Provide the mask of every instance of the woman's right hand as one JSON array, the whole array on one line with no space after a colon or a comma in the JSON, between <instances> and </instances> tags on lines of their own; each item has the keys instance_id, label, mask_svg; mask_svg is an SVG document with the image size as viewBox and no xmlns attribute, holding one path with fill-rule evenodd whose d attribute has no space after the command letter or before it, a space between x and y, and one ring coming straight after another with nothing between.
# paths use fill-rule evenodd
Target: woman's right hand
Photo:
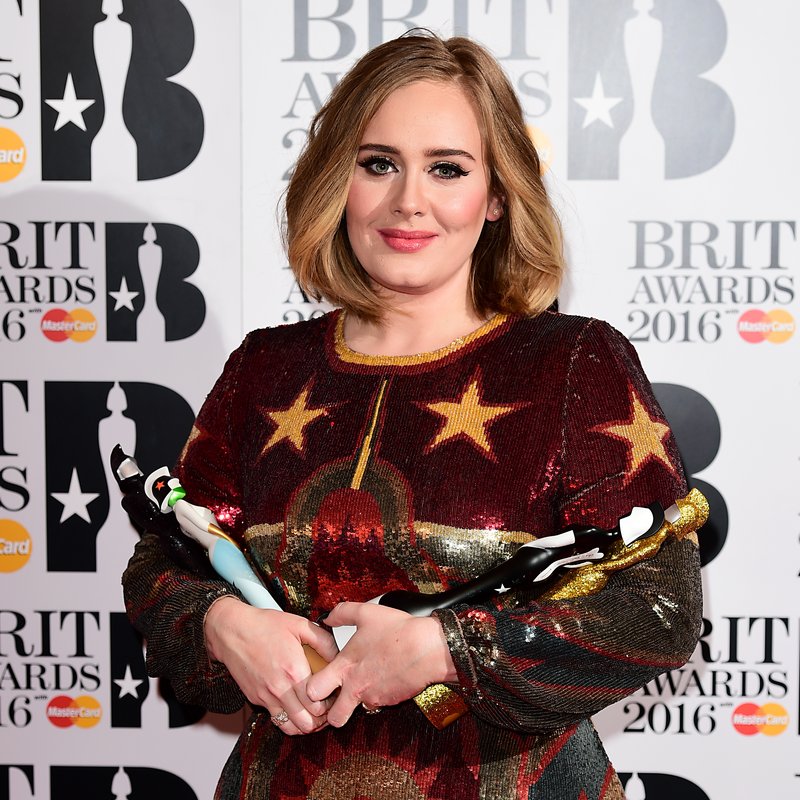
<instances>
[{"instance_id":1,"label":"woman's right hand","mask_svg":"<svg viewBox=\"0 0 800 800\"><path fill-rule=\"evenodd\" d=\"M330 633L302 617L285 612L255 608L232 596L226 596L216 601L208 611L204 623L206 642L210 658L224 663L251 705L265 707L273 718L284 710L290 719L277 727L287 735L311 733L325 726L329 700L310 701L304 687L312 672L302 649L303 644L309 644L328 662L339 652Z\"/></svg>"}]
</instances>

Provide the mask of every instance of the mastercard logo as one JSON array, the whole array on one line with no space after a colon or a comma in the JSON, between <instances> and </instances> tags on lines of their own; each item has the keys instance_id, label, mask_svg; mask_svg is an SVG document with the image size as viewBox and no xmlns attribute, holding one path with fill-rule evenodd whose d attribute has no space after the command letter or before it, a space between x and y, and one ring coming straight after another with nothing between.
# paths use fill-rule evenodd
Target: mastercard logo
<instances>
[{"instance_id":1,"label":"mastercard logo","mask_svg":"<svg viewBox=\"0 0 800 800\"><path fill-rule=\"evenodd\" d=\"M753 703L744 703L737 707L733 713L732 718L733 727L741 734L749 736L761 733L768 736L775 736L781 734L789 727L789 714L782 705L775 703L769 703L759 706Z\"/></svg>"},{"instance_id":2,"label":"mastercard logo","mask_svg":"<svg viewBox=\"0 0 800 800\"><path fill-rule=\"evenodd\" d=\"M51 699L48 703L46 713L49 720L55 727L66 728L74 726L81 728L89 728L97 725L102 716L102 709L99 702L91 696L81 696L74 698L64 695L60 695Z\"/></svg>"},{"instance_id":3,"label":"mastercard logo","mask_svg":"<svg viewBox=\"0 0 800 800\"><path fill-rule=\"evenodd\" d=\"M87 310L79 308L71 311L56 308L48 311L41 320L41 331L48 340L59 342L69 339L78 342L84 342L92 338L97 331L97 321L93 314Z\"/></svg>"},{"instance_id":4,"label":"mastercard logo","mask_svg":"<svg viewBox=\"0 0 800 800\"><path fill-rule=\"evenodd\" d=\"M0 573L9 573L19 570L27 564L30 558L32 550L32 539L27 530L20 524L15 521L7 519L0 519Z\"/></svg>"},{"instance_id":5,"label":"mastercard logo","mask_svg":"<svg viewBox=\"0 0 800 800\"><path fill-rule=\"evenodd\" d=\"M739 319L737 325L738 332L742 339L750 343L759 343L765 341L776 343L783 343L792 337L795 331L795 322L793 317L788 311L781 309L765 312L761 310L751 309L742 314Z\"/></svg>"},{"instance_id":6,"label":"mastercard logo","mask_svg":"<svg viewBox=\"0 0 800 800\"><path fill-rule=\"evenodd\" d=\"M27 159L27 151L24 143L17 133L7 128L0 127L0 182L10 181L18 176L24 167Z\"/></svg>"}]
</instances>

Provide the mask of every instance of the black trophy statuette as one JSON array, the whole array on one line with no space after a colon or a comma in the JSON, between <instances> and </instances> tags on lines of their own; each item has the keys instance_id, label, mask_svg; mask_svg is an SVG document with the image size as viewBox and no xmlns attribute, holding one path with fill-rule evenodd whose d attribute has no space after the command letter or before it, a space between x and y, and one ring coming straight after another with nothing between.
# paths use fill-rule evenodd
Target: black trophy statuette
<instances>
[{"instance_id":1,"label":"black trophy statuette","mask_svg":"<svg viewBox=\"0 0 800 800\"><path fill-rule=\"evenodd\" d=\"M209 562L205 549L199 544L185 535L181 530L174 514L165 514L146 495L144 483L145 477L133 457L126 454L119 445L115 445L110 456L112 471L123 494L121 505L141 535L145 531L157 533L168 554L177 564L201 577L208 578L215 577L215 573Z\"/></svg>"}]
</instances>

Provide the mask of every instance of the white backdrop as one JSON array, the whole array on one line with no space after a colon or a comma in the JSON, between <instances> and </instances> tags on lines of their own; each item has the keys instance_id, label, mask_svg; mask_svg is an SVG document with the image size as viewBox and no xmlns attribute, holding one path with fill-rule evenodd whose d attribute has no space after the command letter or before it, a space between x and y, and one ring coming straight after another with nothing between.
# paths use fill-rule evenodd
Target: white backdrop
<instances>
[{"instance_id":1,"label":"white backdrop","mask_svg":"<svg viewBox=\"0 0 800 800\"><path fill-rule=\"evenodd\" d=\"M135 448L143 466L170 461L226 356L248 329L305 318L317 310L295 287L279 242L276 206L309 121L340 75L368 48L414 25L477 37L499 56L522 100L533 135L549 164L547 179L566 229L571 273L561 299L563 310L607 319L633 340L677 435L687 469L712 502L712 524L703 531L706 630L691 663L598 716L597 725L632 799L797 796L800 779L800 633L798 517L797 218L797 31L800 9L790 0L654 0L582 0L250 0L222 5L202 0L0 0L0 798L124 797L138 791L183 798L208 797L242 719L204 716L165 702L144 674L140 646L122 619L119 575L134 543L104 466L109 441Z\"/></svg>"}]
</instances>

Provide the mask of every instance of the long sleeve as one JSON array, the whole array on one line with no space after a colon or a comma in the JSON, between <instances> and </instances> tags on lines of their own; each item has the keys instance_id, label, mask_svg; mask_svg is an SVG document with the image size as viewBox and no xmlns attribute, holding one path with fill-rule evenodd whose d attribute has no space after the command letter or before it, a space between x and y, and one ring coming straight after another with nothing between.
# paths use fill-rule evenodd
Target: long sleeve
<instances>
[{"instance_id":1,"label":"long sleeve","mask_svg":"<svg viewBox=\"0 0 800 800\"><path fill-rule=\"evenodd\" d=\"M699 633L702 605L696 542L693 535L684 538L668 537L658 550L611 574L602 590L582 597L579 589L555 593L567 599L536 601L521 591L488 605L435 612L443 624L459 675L460 690L475 714L499 726L537 732L553 730L580 720L635 691L659 673L682 665L690 656ZM658 502L665 508L687 493L675 442L632 347L624 337L602 322L588 322L573 349L565 388L561 440L560 486L554 507L554 529L589 524L610 528L633 507ZM567 580L580 587L579 569Z\"/></svg>"},{"instance_id":2,"label":"long sleeve","mask_svg":"<svg viewBox=\"0 0 800 800\"><path fill-rule=\"evenodd\" d=\"M150 675L168 677L179 700L203 706L216 712L231 712L243 707L244 697L223 664L210 660L206 647L203 627L205 615L216 598L238 592L224 580L202 579L172 562L155 533L146 532L138 544L123 576L125 604L131 623L147 638L147 668ZM234 455L237 437L234 421L241 366L248 344L247 340L230 356L222 374L201 409L175 470L192 502L212 509L226 529L236 534L243 529L238 472Z\"/></svg>"}]
</instances>

